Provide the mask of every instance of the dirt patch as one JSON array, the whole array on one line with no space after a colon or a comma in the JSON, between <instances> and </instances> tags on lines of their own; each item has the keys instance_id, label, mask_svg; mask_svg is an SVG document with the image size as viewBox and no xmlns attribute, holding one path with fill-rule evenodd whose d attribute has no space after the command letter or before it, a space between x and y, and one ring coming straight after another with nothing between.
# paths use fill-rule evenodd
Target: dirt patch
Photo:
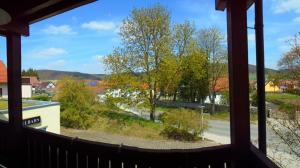
<instances>
[{"instance_id":1,"label":"dirt patch","mask_svg":"<svg viewBox=\"0 0 300 168\"><path fill-rule=\"evenodd\" d=\"M128 146L132 146L137 147L149 149L189 149L206 147L219 145L221 144L215 143L216 142L206 140L194 142L186 142L170 140L156 140L144 139L136 137L124 136L122 135L112 134L100 131L86 130L80 130L61 128L61 134L64 135L73 137L77 137L88 140L101 142L113 144L120 144Z\"/></svg>"}]
</instances>

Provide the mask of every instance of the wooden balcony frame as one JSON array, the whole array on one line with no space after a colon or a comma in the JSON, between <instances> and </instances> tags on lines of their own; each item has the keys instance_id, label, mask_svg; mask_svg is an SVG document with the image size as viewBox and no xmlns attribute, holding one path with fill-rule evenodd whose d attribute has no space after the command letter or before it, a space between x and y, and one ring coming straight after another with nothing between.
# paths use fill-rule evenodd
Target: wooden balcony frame
<instances>
[{"instance_id":1,"label":"wooden balcony frame","mask_svg":"<svg viewBox=\"0 0 300 168\"><path fill-rule=\"evenodd\" d=\"M94 142L57 135L23 127L22 122L21 79L21 36L28 36L30 24L85 4L95 0L80 0L76 1L58 0L37 0L41 3L33 6L29 9L23 10L26 12L14 12L12 23L0 26L0 34L6 37L7 43L8 90L9 106L9 122L7 123L0 121L0 131L6 138L0 137L0 162L11 168L26 167L89 167L98 167L102 158L105 162L104 167L131 167L138 165L138 167L182 167L186 168L191 167L224 167L224 163L229 167L278 167L266 157L264 97L264 84L264 72L262 0L256 0L256 28L257 50L257 64L259 112L259 150L250 143L249 93L248 64L247 19L247 9L253 4L253 0L216 0L216 9L221 10L226 10L227 14L228 38L228 51L230 94L230 112L231 134L231 144L207 148L190 150L149 150ZM0 2L0 7L6 7L7 11L11 11L16 5L11 1ZM92 158L94 164L89 164L89 158ZM63 151L60 156L58 151Z\"/></svg>"}]
</instances>

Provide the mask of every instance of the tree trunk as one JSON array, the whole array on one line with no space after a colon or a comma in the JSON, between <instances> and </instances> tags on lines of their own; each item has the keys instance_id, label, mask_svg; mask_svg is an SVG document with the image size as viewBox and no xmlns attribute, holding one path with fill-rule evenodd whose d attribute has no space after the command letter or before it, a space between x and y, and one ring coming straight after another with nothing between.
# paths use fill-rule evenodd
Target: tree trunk
<instances>
[{"instance_id":1,"label":"tree trunk","mask_svg":"<svg viewBox=\"0 0 300 168\"><path fill-rule=\"evenodd\" d=\"M150 114L150 119L151 121L155 121L155 111L156 105L154 101L152 103L151 101Z\"/></svg>"},{"instance_id":2,"label":"tree trunk","mask_svg":"<svg viewBox=\"0 0 300 168\"><path fill-rule=\"evenodd\" d=\"M209 96L211 105L212 105L211 112L213 115L215 112L215 102L216 94L214 93L213 92L211 96Z\"/></svg>"},{"instance_id":3,"label":"tree trunk","mask_svg":"<svg viewBox=\"0 0 300 168\"><path fill-rule=\"evenodd\" d=\"M174 103L175 102L177 98L177 89L174 93L173 98Z\"/></svg>"},{"instance_id":4,"label":"tree trunk","mask_svg":"<svg viewBox=\"0 0 300 168\"><path fill-rule=\"evenodd\" d=\"M216 113L215 112L215 101L213 99L212 106L212 114Z\"/></svg>"}]
</instances>

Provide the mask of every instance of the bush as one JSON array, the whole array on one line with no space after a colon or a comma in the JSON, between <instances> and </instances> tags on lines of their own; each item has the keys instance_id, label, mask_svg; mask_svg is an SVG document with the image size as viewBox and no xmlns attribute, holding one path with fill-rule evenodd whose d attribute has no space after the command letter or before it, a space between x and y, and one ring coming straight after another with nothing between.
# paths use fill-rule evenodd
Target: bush
<instances>
[{"instance_id":1,"label":"bush","mask_svg":"<svg viewBox=\"0 0 300 168\"><path fill-rule=\"evenodd\" d=\"M163 120L164 128L161 134L166 137L172 139L178 140L193 141L198 139L202 134L203 130L207 127L207 123L200 124L202 123L201 116L198 112L192 110L182 109L175 109L177 110L173 110L166 112L162 118Z\"/></svg>"},{"instance_id":2,"label":"bush","mask_svg":"<svg viewBox=\"0 0 300 168\"><path fill-rule=\"evenodd\" d=\"M46 101L50 101L51 100L50 96L46 95L39 95L32 97L33 100Z\"/></svg>"},{"instance_id":3,"label":"bush","mask_svg":"<svg viewBox=\"0 0 300 168\"><path fill-rule=\"evenodd\" d=\"M57 93L54 98L54 99L58 100L61 104L61 111L62 109L61 118L61 122L63 126L68 127L79 129L85 129L89 128L92 124L93 120L95 117L97 112L94 107L96 103L96 95L87 87L83 81L77 80L73 78L67 77L58 82L57 89Z\"/></svg>"},{"instance_id":4,"label":"bush","mask_svg":"<svg viewBox=\"0 0 300 168\"><path fill-rule=\"evenodd\" d=\"M288 93L296 95L300 95L300 90L298 89L289 89L285 90L285 93Z\"/></svg>"},{"instance_id":5,"label":"bush","mask_svg":"<svg viewBox=\"0 0 300 168\"><path fill-rule=\"evenodd\" d=\"M253 92L250 97L250 102L252 106L257 106L257 93L255 92Z\"/></svg>"},{"instance_id":6,"label":"bush","mask_svg":"<svg viewBox=\"0 0 300 168\"><path fill-rule=\"evenodd\" d=\"M80 129L86 129L90 127L92 125L93 121L93 117L85 110L86 111L81 111L75 108L70 108L72 107L65 109L61 114L61 122L63 126L71 128Z\"/></svg>"}]
</instances>

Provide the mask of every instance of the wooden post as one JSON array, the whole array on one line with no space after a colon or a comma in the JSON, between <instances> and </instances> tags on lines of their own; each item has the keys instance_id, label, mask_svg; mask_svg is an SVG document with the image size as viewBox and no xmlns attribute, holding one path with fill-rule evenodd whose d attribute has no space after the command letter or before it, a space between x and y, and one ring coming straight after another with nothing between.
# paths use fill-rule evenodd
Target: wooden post
<instances>
[{"instance_id":1,"label":"wooden post","mask_svg":"<svg viewBox=\"0 0 300 168\"><path fill-rule=\"evenodd\" d=\"M11 131L10 132L10 140L9 166L13 168L22 167L22 160L24 156L23 153L24 151L22 147L23 140L22 137L22 106L21 83L21 37L20 35L8 33L6 36L7 40L7 52L8 86L8 103L9 123Z\"/></svg>"},{"instance_id":2,"label":"wooden post","mask_svg":"<svg viewBox=\"0 0 300 168\"><path fill-rule=\"evenodd\" d=\"M265 75L264 54L264 43L263 22L263 7L262 0L255 0L255 22L256 44L256 52L257 82L257 92L258 114L258 139L259 145L258 143L259 148L262 152L266 154L266 114L265 93Z\"/></svg>"},{"instance_id":3,"label":"wooden post","mask_svg":"<svg viewBox=\"0 0 300 168\"><path fill-rule=\"evenodd\" d=\"M250 124L249 101L249 94L248 53L247 30L247 0L228 0L227 3L228 47L229 81L230 89L230 115L231 137L231 142L234 155L233 162L233 167L247 167L247 157L249 156L250 146Z\"/></svg>"}]
</instances>

